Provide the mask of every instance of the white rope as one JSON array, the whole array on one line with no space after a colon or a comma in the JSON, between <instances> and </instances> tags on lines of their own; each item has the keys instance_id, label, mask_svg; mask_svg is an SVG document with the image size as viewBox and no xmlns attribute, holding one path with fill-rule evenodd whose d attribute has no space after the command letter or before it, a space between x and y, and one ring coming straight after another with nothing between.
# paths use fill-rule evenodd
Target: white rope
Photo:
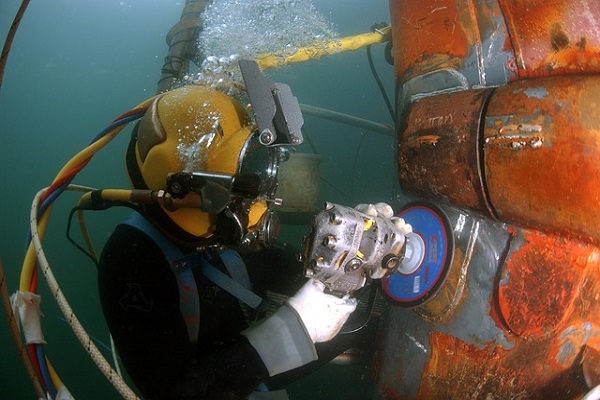
<instances>
[{"instance_id":1,"label":"white rope","mask_svg":"<svg viewBox=\"0 0 600 400\"><path fill-rule=\"evenodd\" d=\"M30 219L30 224L32 240L36 253L39 266L43 273L49 286L50 290L63 314L78 339L102 373L121 395L125 399L138 399L137 395L132 390L106 360L95 345L77 318L61 290L57 281L51 269L42 247L41 241L37 229L37 218L38 204L42 195L48 187L39 191L34 198L31 210ZM67 190L78 191L89 191L93 189L77 185L69 185Z\"/></svg>"}]
</instances>

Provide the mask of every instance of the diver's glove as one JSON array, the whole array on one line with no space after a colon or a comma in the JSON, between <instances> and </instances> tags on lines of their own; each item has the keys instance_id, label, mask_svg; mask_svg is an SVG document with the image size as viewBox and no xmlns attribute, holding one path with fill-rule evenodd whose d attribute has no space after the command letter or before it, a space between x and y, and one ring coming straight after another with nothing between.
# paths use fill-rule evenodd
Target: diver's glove
<instances>
[{"instance_id":1,"label":"diver's glove","mask_svg":"<svg viewBox=\"0 0 600 400\"><path fill-rule=\"evenodd\" d=\"M325 285L321 282L316 280L310 279L295 295L288 300L288 304L298 313L313 343L325 342L330 340L337 335L352 312L356 309L357 303L356 299L346 296L342 298L332 295L324 293Z\"/></svg>"},{"instance_id":2,"label":"diver's glove","mask_svg":"<svg viewBox=\"0 0 600 400\"><path fill-rule=\"evenodd\" d=\"M406 235L412 232L412 226L404 221L402 218L394 216L394 212L391 206L386 203L380 202L373 204L359 204L355 206L356 210L365 214L375 217L379 216L380 217L390 219L392 223L396 226L403 235Z\"/></svg>"},{"instance_id":3,"label":"diver's glove","mask_svg":"<svg viewBox=\"0 0 600 400\"><path fill-rule=\"evenodd\" d=\"M355 299L341 298L323 292L325 287L322 283L309 279L300 290L272 315L242 332L260 356L271 376L299 367L317 359L314 343L331 340L340 330L350 315L356 308L357 303Z\"/></svg>"}]
</instances>

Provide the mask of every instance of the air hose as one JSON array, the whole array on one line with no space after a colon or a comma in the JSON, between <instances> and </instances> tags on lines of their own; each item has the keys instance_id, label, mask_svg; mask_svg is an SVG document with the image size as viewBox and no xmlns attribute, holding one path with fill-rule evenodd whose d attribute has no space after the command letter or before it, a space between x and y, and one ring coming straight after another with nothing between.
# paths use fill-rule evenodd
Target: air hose
<instances>
[{"instance_id":1,"label":"air hose","mask_svg":"<svg viewBox=\"0 0 600 400\"><path fill-rule=\"evenodd\" d=\"M269 53L258 55L255 59L260 69L264 69L277 68L288 64L297 63L320 58L326 56L341 53L341 52L354 50L377 43L382 43L390 40L391 34L391 27L387 27L375 30L371 32L361 34L342 38L325 42L318 42L308 46L300 48L290 56L284 57Z\"/></svg>"}]
</instances>

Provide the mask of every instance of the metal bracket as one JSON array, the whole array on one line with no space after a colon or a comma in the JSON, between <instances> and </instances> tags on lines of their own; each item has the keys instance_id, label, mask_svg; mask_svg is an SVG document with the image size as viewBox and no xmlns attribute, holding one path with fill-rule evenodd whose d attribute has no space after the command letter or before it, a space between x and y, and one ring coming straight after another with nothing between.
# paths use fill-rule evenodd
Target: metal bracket
<instances>
[{"instance_id":1,"label":"metal bracket","mask_svg":"<svg viewBox=\"0 0 600 400\"><path fill-rule=\"evenodd\" d=\"M272 82L262 74L256 62L252 60L240 60L239 65L250 100L259 133L259 141L265 146L288 145L300 145L303 141L301 130L304 120L297 98L293 96L292 92L289 86L285 84Z\"/></svg>"}]
</instances>

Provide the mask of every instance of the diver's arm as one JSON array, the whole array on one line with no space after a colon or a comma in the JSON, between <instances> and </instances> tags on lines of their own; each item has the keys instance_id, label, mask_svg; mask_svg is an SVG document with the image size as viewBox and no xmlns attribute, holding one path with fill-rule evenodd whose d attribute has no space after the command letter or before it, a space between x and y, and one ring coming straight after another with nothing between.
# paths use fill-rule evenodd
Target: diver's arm
<instances>
[{"instance_id":1,"label":"diver's arm","mask_svg":"<svg viewBox=\"0 0 600 400\"><path fill-rule=\"evenodd\" d=\"M103 252L99 268L99 284L101 300L106 319L127 370L146 398L244 398L269 377L304 365L317 358L314 343L328 339L356 307L345 303L333 313L341 299L323 293L322 288L309 281L276 313L238 335L243 329L228 308L219 308L226 300L237 306L237 300L218 288L210 289L202 278L197 279L198 288L205 290L201 297L201 334L196 348L188 341L186 327L180 312L177 285L160 249L146 236L134 228L121 225L110 238ZM337 324L332 325L325 322L337 318ZM212 299L213 292L222 297ZM330 310L325 313L314 310Z\"/></svg>"},{"instance_id":2,"label":"diver's arm","mask_svg":"<svg viewBox=\"0 0 600 400\"><path fill-rule=\"evenodd\" d=\"M271 376L279 374L297 368L317 359L317 353L313 344L330 340L339 332L351 313L356 309L356 299L342 298L324 293L325 286L320 282L309 279L300 290L272 315L259 323L242 332L260 356Z\"/></svg>"}]
</instances>

